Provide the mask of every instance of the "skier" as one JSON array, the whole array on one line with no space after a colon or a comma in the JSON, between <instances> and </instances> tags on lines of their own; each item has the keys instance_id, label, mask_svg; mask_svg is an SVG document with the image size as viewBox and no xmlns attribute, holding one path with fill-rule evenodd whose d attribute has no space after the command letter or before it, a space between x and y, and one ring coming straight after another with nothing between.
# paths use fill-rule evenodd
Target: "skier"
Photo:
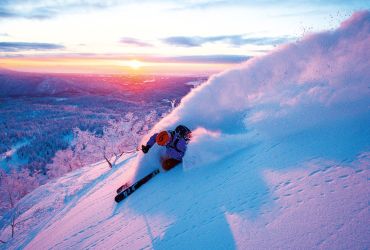
<instances>
[{"instance_id":1,"label":"skier","mask_svg":"<svg viewBox=\"0 0 370 250\"><path fill-rule=\"evenodd\" d=\"M191 131L187 127L183 125L178 125L174 131L163 131L159 133L152 135L146 145L142 145L142 150L145 155L156 142L158 145L166 147L166 151L161 157L161 164L164 171L167 171L173 168L180 163L181 163L187 147L187 143L188 143L191 137ZM117 189L117 195L115 196L115 200L117 203L122 201L151 179L161 171L159 169L155 169L155 170L147 174L143 177L137 180L132 184L126 183Z\"/></svg>"},{"instance_id":2,"label":"skier","mask_svg":"<svg viewBox=\"0 0 370 250\"><path fill-rule=\"evenodd\" d=\"M142 151L146 154L155 143L161 146L165 146L166 150L165 154L161 158L161 162L162 168L166 171L170 170L181 162L187 148L187 143L189 142L191 135L191 130L183 125L178 125L174 131L168 130L170 131L161 131L163 132L153 134L145 145L142 145Z\"/></svg>"}]
</instances>

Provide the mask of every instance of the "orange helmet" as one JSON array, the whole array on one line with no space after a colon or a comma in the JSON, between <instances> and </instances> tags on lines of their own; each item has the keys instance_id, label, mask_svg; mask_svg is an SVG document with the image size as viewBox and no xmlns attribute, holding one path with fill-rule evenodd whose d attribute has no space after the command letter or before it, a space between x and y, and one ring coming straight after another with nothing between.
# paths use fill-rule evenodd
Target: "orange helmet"
<instances>
[{"instance_id":1,"label":"orange helmet","mask_svg":"<svg viewBox=\"0 0 370 250\"><path fill-rule=\"evenodd\" d=\"M170 132L169 134L167 131L163 131L159 133L156 137L156 143L161 146L165 146L166 145L170 142L171 138Z\"/></svg>"}]
</instances>

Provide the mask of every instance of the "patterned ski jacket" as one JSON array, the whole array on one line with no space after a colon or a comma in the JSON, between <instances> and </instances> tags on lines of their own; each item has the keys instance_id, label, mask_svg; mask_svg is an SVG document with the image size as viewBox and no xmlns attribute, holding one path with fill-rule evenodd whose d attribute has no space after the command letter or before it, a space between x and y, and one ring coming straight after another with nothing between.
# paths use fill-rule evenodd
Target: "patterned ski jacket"
<instances>
[{"instance_id":1,"label":"patterned ski jacket","mask_svg":"<svg viewBox=\"0 0 370 250\"><path fill-rule=\"evenodd\" d=\"M171 141L165 146L166 148L166 155L170 158L174 159L179 160L181 161L184 155L187 148L187 142L184 138L180 136L174 131L168 131L171 135ZM150 138L147 143L147 146L152 147L156 142L156 137L159 133L154 133Z\"/></svg>"}]
</instances>

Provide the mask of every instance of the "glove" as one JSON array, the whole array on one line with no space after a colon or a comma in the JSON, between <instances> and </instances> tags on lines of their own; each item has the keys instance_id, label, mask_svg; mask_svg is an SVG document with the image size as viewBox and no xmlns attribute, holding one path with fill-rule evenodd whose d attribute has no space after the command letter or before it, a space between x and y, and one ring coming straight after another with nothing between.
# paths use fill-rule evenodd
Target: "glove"
<instances>
[{"instance_id":1,"label":"glove","mask_svg":"<svg viewBox=\"0 0 370 250\"><path fill-rule=\"evenodd\" d=\"M149 150L150 148L150 146L148 146L142 145L142 150L145 155Z\"/></svg>"}]
</instances>

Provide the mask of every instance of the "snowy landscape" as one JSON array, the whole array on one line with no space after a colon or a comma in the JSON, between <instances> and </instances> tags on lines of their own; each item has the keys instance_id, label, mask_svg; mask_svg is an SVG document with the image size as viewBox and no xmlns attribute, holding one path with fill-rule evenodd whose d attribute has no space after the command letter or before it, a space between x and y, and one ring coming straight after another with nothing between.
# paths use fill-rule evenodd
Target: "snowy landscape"
<instances>
[{"instance_id":1,"label":"snowy landscape","mask_svg":"<svg viewBox=\"0 0 370 250\"><path fill-rule=\"evenodd\" d=\"M157 76L137 76L107 75L103 76L75 75L39 74L30 74L2 70L0 74L0 103L1 107L0 122L0 167L5 169L5 165L12 165L18 168L26 168L47 173L46 165L50 163L56 152L68 148L75 137L73 130L77 128L86 131L97 134L102 134L103 128L113 121L119 120L128 113L135 113L139 118L143 117L152 111L159 117L170 111L190 89L188 82L196 81L206 81L205 77Z\"/></svg>"},{"instance_id":2,"label":"snowy landscape","mask_svg":"<svg viewBox=\"0 0 370 250\"><path fill-rule=\"evenodd\" d=\"M150 88L139 97L135 94L125 99L111 95L110 103L121 113L119 102L132 102L127 111L134 113L108 125L107 119L96 118L106 124L91 123L91 128L79 128L81 141L72 142L66 137L67 144L59 148L66 153L69 146L72 160L80 144L89 149L93 145L99 145L96 138L113 138L109 129L128 127L136 136L129 141L141 140L129 145L118 143L115 148L123 146L121 155L109 150L109 157L115 157L113 166L108 166L105 153L96 155L100 148L92 148L85 158L91 161L64 172L54 171L51 179L37 184L27 179L36 189L26 195L15 204L9 205L0 220L0 249L366 249L370 248L370 69L370 11L358 11L333 30L307 34L296 41L279 46L263 56L257 56L229 70L213 75L209 79L198 77L169 81L176 84L153 85L161 91L154 93ZM156 145L146 154L128 150L145 143L153 133L175 128L179 124L186 124L192 131L192 137L182 163L168 172L163 171L122 202L116 204L114 197L119 186L160 167L159 159L164 148ZM0 145L5 159L29 143L31 137ZM53 89L51 105L74 105L74 100L58 94ZM170 89L162 91L165 87L181 86L181 91L166 99L159 93L175 93ZM6 115L2 109L1 126L6 126L13 111ZM156 117L142 118L148 114L144 110L156 111ZM0 104L5 107L12 101L8 95ZM73 133L76 123L62 134L66 136ZM95 89L92 96L85 93L83 98L97 98ZM24 99L17 99L21 112ZM31 105L39 105L39 99L33 99ZM137 105L142 98L146 100L144 106ZM148 84L153 84L152 79L143 79ZM2 195L10 195L2 188ZM147 121L137 125L136 120ZM92 99L86 99L89 107Z\"/></svg>"}]
</instances>

